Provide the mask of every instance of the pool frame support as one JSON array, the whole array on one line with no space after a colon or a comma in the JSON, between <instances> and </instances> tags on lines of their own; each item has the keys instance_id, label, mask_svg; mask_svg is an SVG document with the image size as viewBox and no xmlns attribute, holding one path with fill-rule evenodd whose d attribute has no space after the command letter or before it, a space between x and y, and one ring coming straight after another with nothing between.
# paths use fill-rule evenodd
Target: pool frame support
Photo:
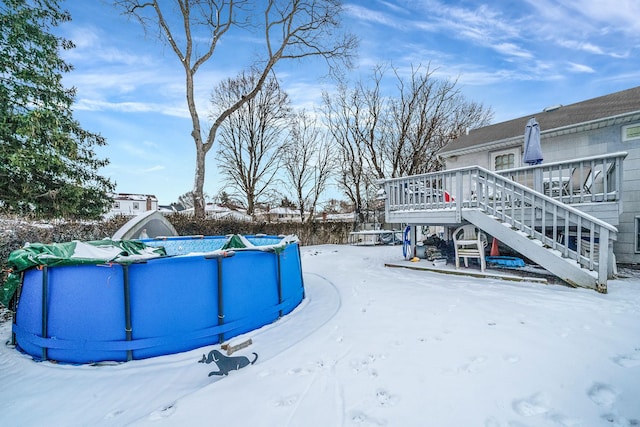
<instances>
[{"instance_id":1,"label":"pool frame support","mask_svg":"<svg viewBox=\"0 0 640 427\"><path fill-rule=\"evenodd\" d=\"M224 323L224 312L223 289L222 264L222 255L217 258L217 278L218 284L217 288L218 296L218 326L222 326ZM224 341L224 332L218 333L218 340L221 345Z\"/></svg>"},{"instance_id":2,"label":"pool frame support","mask_svg":"<svg viewBox=\"0 0 640 427\"><path fill-rule=\"evenodd\" d=\"M129 269L129 264L121 264L123 271L123 285L124 297L125 325L126 341L132 341L132 330L131 315L130 292ZM129 349L127 351L127 361L133 360L133 350Z\"/></svg>"},{"instance_id":3,"label":"pool frame support","mask_svg":"<svg viewBox=\"0 0 640 427\"><path fill-rule=\"evenodd\" d=\"M48 338L48 273L48 269L45 264L42 268L42 307L41 330L41 334L42 338ZM47 351L47 347L43 345L42 350L42 360L45 361L48 359Z\"/></svg>"},{"instance_id":4,"label":"pool frame support","mask_svg":"<svg viewBox=\"0 0 640 427\"><path fill-rule=\"evenodd\" d=\"M9 308L12 313L12 329L10 345L15 346L17 345L17 339L14 327L17 323L17 314L18 306L22 290L22 284L24 280L24 272L20 272L20 285L18 287L14 296L10 302L10 306Z\"/></svg>"},{"instance_id":5,"label":"pool frame support","mask_svg":"<svg viewBox=\"0 0 640 427\"><path fill-rule=\"evenodd\" d=\"M205 255L205 259L216 259L217 263L217 290L218 304L217 325L220 326L224 325L224 312L223 289L222 259L232 257L235 255L235 251L224 251L224 252L211 255ZM218 333L218 340L221 345L224 341L224 332Z\"/></svg>"},{"instance_id":6,"label":"pool frame support","mask_svg":"<svg viewBox=\"0 0 640 427\"><path fill-rule=\"evenodd\" d=\"M302 288L302 299L304 300L306 297L306 290L304 286L304 281L302 269L302 259L300 247L301 246L297 245L298 260L300 275L300 281Z\"/></svg>"},{"instance_id":7,"label":"pool frame support","mask_svg":"<svg viewBox=\"0 0 640 427\"><path fill-rule=\"evenodd\" d=\"M281 252L277 250L275 251L274 251L276 255L277 271L277 281L278 301L278 305L281 306L282 302L282 285L281 262ZM279 318L282 318L283 314L282 309L280 309L278 313Z\"/></svg>"}]
</instances>

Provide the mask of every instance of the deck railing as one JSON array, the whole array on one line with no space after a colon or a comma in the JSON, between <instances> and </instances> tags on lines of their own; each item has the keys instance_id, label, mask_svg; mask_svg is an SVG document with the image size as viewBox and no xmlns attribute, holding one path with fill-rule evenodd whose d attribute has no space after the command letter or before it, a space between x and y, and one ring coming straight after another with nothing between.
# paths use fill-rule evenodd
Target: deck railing
<instances>
[{"instance_id":1,"label":"deck railing","mask_svg":"<svg viewBox=\"0 0 640 427\"><path fill-rule=\"evenodd\" d=\"M623 180L623 161L627 155L625 151L600 156L586 157L569 161L557 162L498 171L499 174L555 199L570 204L596 202L621 201L621 184Z\"/></svg>"},{"instance_id":2,"label":"deck railing","mask_svg":"<svg viewBox=\"0 0 640 427\"><path fill-rule=\"evenodd\" d=\"M574 200L580 196L586 201L587 193L574 194L570 187L568 195L561 191L554 198L509 178L528 179L528 172L515 169L499 174L480 167L469 167L457 169L385 180L383 184L386 195L385 207L387 214L392 211L445 210L455 211L457 223L462 221L462 208L477 208L507 224L513 229L524 233L531 238L539 240L546 247L559 251L562 256L574 260L582 266L598 273L598 281L605 284L608 274L608 261L612 252L612 241L616 239L617 228L567 204L563 200ZM621 162L626 153L617 153L603 158L588 158L567 162L577 168L589 163L595 171L599 167L608 172L607 184L611 190L599 201L614 200L620 200ZM570 170L570 166L558 166L561 164L549 164L547 169L539 166L531 187L542 186L546 173L549 178L553 177L552 172ZM568 182L573 184L573 177ZM568 238L575 235L575 240ZM565 176L559 173L555 176Z\"/></svg>"}]
</instances>

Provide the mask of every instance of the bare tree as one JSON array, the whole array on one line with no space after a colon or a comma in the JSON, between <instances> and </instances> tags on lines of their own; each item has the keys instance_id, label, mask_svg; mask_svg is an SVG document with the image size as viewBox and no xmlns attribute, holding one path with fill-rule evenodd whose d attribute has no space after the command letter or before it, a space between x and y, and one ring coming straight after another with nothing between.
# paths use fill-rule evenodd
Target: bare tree
<instances>
[{"instance_id":1,"label":"bare tree","mask_svg":"<svg viewBox=\"0 0 640 427\"><path fill-rule=\"evenodd\" d=\"M460 93L456 86L457 81L435 79L429 67L423 73L420 67L412 68L408 78L401 76L397 69L393 69L397 82L398 95L389 100L390 133L393 135L386 147L390 168L388 172L390 177L423 173L438 170L441 166L436 158L438 151L468 128L487 125L490 121L493 113L481 104L468 101Z\"/></svg>"},{"instance_id":2,"label":"bare tree","mask_svg":"<svg viewBox=\"0 0 640 427\"><path fill-rule=\"evenodd\" d=\"M335 163L334 146L320 129L315 118L311 116L304 110L294 116L290 134L286 144L283 148L283 168L285 172L285 181L290 185L300 213L301 221L304 221L305 211L310 212L306 222L312 222L315 213L319 198L326 189L329 180L332 174Z\"/></svg>"},{"instance_id":3,"label":"bare tree","mask_svg":"<svg viewBox=\"0 0 640 427\"><path fill-rule=\"evenodd\" d=\"M383 97L381 89L387 68L377 65L368 79L358 81L350 88L342 83L334 94L325 93L323 100L326 125L340 151L340 175L337 182L359 213L363 208L375 204L375 179L422 173L438 170L441 166L437 158L437 152L448 143L470 128L487 125L492 117L492 111L480 104L468 101L460 94L455 81L434 79L432 71L428 67L424 73L420 67L412 68L408 77L402 76L398 69L391 67L396 83L396 92Z\"/></svg>"},{"instance_id":4,"label":"bare tree","mask_svg":"<svg viewBox=\"0 0 640 427\"><path fill-rule=\"evenodd\" d=\"M300 59L317 55L326 59L332 71L337 71L341 65L350 66L351 56L358 43L354 36L340 32L341 0L266 0L254 3L251 8L246 7L250 2L243 0L114 0L115 4L124 10L125 14L135 17L145 29L157 28L159 37L168 43L184 69L186 98L192 124L192 136L196 149L196 162L193 194L196 217L204 218L204 200L205 158L214 143L218 129L227 117L257 95L268 76L281 59ZM254 87L250 88L224 110L219 110L219 114L208 129L201 122L194 96L195 88L194 77L201 66L212 58L219 42L232 29L245 29L250 30L256 28L263 30L264 54L253 64L258 72ZM177 10L179 19L175 19Z\"/></svg>"},{"instance_id":5,"label":"bare tree","mask_svg":"<svg viewBox=\"0 0 640 427\"><path fill-rule=\"evenodd\" d=\"M325 123L331 136L337 147L339 160L337 178L338 185L353 204L362 221L362 212L365 205L366 190L373 178L372 170L369 166L370 162L367 153L367 145L363 136L368 134L365 128L368 118L367 107L359 90L350 90L344 85L340 85L335 94L323 93L323 110Z\"/></svg>"},{"instance_id":6,"label":"bare tree","mask_svg":"<svg viewBox=\"0 0 640 427\"><path fill-rule=\"evenodd\" d=\"M437 170L440 166L437 159L437 152L443 147L468 129L486 125L490 122L493 113L482 105L465 99L458 90L456 81L434 79L432 71L428 68L423 72L421 67L412 68L408 77L401 74L398 69L392 68L396 83L396 92L382 97L381 90L382 82L386 77L386 69L378 65L367 80L360 80L350 89L341 84L335 96L325 95L325 108L329 107L332 116L328 122L329 126L341 126L348 122L354 138L341 140L359 145L370 173L380 178L422 173ZM340 115L341 110L350 112Z\"/></svg>"},{"instance_id":7,"label":"bare tree","mask_svg":"<svg viewBox=\"0 0 640 427\"><path fill-rule=\"evenodd\" d=\"M253 215L256 203L269 191L277 172L281 156L281 150L288 128L291 109L288 97L280 88L276 79L271 76L263 85L258 94L237 109L222 123L218 133L219 146L217 156L219 169L233 189L244 198L248 215ZM220 110L225 110L256 84L256 80L260 78L260 74L243 72L237 78L225 80L216 87L212 96L212 103L215 109L212 115L217 116Z\"/></svg>"},{"instance_id":8,"label":"bare tree","mask_svg":"<svg viewBox=\"0 0 640 427\"><path fill-rule=\"evenodd\" d=\"M194 197L191 191L189 191L179 196L176 205L180 206L184 209L191 209L194 207L193 204ZM203 194L205 201L209 199L209 196L205 193Z\"/></svg>"},{"instance_id":9,"label":"bare tree","mask_svg":"<svg viewBox=\"0 0 640 427\"><path fill-rule=\"evenodd\" d=\"M373 69L372 74L367 81L360 80L355 86L350 97L354 111L357 115L354 122L355 130L364 148L366 154L365 158L369 169L374 178L380 179L385 177L385 167L388 162L386 148L389 143L389 137L393 136L388 131L388 114L387 107L388 101L381 93L381 82L385 72L385 67L378 65Z\"/></svg>"}]
</instances>

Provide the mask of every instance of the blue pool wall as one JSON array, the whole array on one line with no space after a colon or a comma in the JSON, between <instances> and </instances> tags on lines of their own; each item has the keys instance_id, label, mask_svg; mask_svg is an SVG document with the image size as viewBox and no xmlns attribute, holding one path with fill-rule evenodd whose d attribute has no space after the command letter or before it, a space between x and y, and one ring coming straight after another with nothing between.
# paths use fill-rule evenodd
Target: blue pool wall
<instances>
[{"instance_id":1,"label":"blue pool wall","mask_svg":"<svg viewBox=\"0 0 640 427\"><path fill-rule=\"evenodd\" d=\"M176 353L218 343L269 324L294 310L305 297L298 243L291 243L278 250L263 250L263 246L279 242L281 238L273 236L245 236L259 248L233 250L225 252L218 251L227 240L223 237L201 238L174 238L144 243L167 248L168 257L154 258L130 264L79 265L28 269L25 273L13 327L14 339L18 348L37 359L74 363L89 363L103 361L126 361ZM192 252L203 252L198 254L183 255Z\"/></svg>"}]
</instances>

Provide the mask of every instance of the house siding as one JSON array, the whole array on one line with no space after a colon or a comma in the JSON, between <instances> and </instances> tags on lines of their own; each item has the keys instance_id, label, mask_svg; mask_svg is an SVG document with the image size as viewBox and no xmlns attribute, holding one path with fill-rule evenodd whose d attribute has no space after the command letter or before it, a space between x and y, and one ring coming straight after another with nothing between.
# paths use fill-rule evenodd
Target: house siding
<instances>
[{"instance_id":1,"label":"house siding","mask_svg":"<svg viewBox=\"0 0 640 427\"><path fill-rule=\"evenodd\" d=\"M604 128L550 138L545 138L541 140L542 151L546 162L564 161L568 159L594 156L622 151L626 151L628 155L624 162L623 211L619 219L617 240L614 244L614 252L619 263L640 263L640 254L635 253L635 217L640 214L640 140L622 141L622 125L617 125Z\"/></svg>"},{"instance_id":2,"label":"house siding","mask_svg":"<svg viewBox=\"0 0 640 427\"><path fill-rule=\"evenodd\" d=\"M457 159L447 159L446 164L446 169L452 169L465 167L470 166L480 166L489 169L491 169L489 164L490 154L484 151L482 152L473 153L466 155L457 157Z\"/></svg>"},{"instance_id":3,"label":"house siding","mask_svg":"<svg viewBox=\"0 0 640 427\"><path fill-rule=\"evenodd\" d=\"M620 218L620 223L618 227L619 233L618 240L614 246L614 251L616 254L618 262L640 264L640 254L635 252L635 217L640 214L640 139L623 142L621 139L622 131L622 126L617 126L617 140L609 146L611 151L627 151L628 155L624 162L624 183L623 212Z\"/></svg>"}]
</instances>

